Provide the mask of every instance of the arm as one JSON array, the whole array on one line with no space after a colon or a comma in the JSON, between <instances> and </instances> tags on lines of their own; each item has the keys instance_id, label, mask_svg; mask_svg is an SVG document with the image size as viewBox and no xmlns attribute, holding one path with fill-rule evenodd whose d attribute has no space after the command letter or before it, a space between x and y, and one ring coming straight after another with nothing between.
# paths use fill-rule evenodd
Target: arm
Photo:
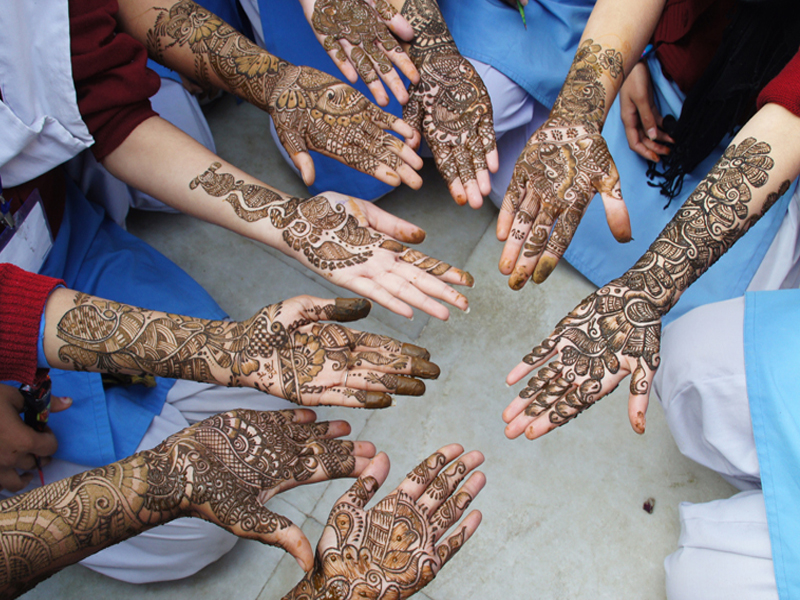
<instances>
[{"instance_id":1,"label":"arm","mask_svg":"<svg viewBox=\"0 0 800 600\"><path fill-rule=\"evenodd\" d=\"M601 134L609 110L626 76L635 65L654 29L665 0L600 0L596 5L584 31L581 42L564 84L546 122L532 136L518 160L498 218L497 238L506 242L500 261L500 271L509 276L509 286L519 290L532 275L536 283L542 283L552 271L569 244L590 200L598 191L603 199L610 228L617 241L626 242L631 238L630 223L620 190L618 173Z\"/></svg>"},{"instance_id":2,"label":"arm","mask_svg":"<svg viewBox=\"0 0 800 600\"><path fill-rule=\"evenodd\" d=\"M494 131L491 102L482 81L469 62L460 54L444 21L436 0L391 0L394 5L411 24L415 35L407 50L420 75L420 81L409 86L410 100L404 108L404 119L424 135L440 173L446 182L455 201L460 205L468 203L474 208L481 207L483 197L491 191L489 171L496 172L499 166Z\"/></svg>"},{"instance_id":3,"label":"arm","mask_svg":"<svg viewBox=\"0 0 800 600\"><path fill-rule=\"evenodd\" d=\"M236 168L209 151L190 137L160 118L150 118L139 126L102 162L110 172L123 181L182 211L278 249L335 283L371 299L404 316L413 316L412 305L440 319L448 318L449 310L433 299L441 299L463 310L467 309L467 298L446 284L473 284L469 274L403 245L424 240L424 232L416 226L396 218L370 203L333 193L305 199L286 196Z\"/></svg>"},{"instance_id":4,"label":"arm","mask_svg":"<svg viewBox=\"0 0 800 600\"><path fill-rule=\"evenodd\" d=\"M217 87L241 97L269 113L273 119L281 141L308 185L314 182L313 162L307 151L311 148L396 187L402 181L416 189L422 184L414 170L421 167L421 161L410 148L384 130L391 129L410 139L414 132L408 125L376 107L354 89L326 74L308 67L297 67L261 49L211 13L189 0L175 0L154 4L152 0L123 0L119 6L118 21L121 28L147 46L150 57L207 87Z\"/></svg>"},{"instance_id":5,"label":"arm","mask_svg":"<svg viewBox=\"0 0 800 600\"><path fill-rule=\"evenodd\" d=\"M343 421L315 423L313 411L260 412L241 410L217 415L177 433L152 450L144 451L124 460L71 477L0 502L0 534L5 542L0 547L0 593L5 597L15 597L65 567L120 541L179 517L190 516L206 519L240 536L286 548L306 570L312 565L311 546L299 528L287 519L264 508L263 503L276 494L301 484L360 474L374 454L374 447L368 442L349 442L333 439L349 433L349 425Z\"/></svg>"},{"instance_id":6,"label":"arm","mask_svg":"<svg viewBox=\"0 0 800 600\"><path fill-rule=\"evenodd\" d=\"M533 439L572 419L616 387L627 374L632 374L629 401L629 418L635 431L643 434L650 389L659 358L661 319L675 304L683 292L727 251L787 190L800 171L800 118L777 104L768 104L759 111L736 136L721 158L646 252L629 271L588 297L558 324L553 334L533 349L509 375L506 381L512 385L538 367L542 367L504 412L507 436L514 438L523 433Z\"/></svg>"},{"instance_id":7,"label":"arm","mask_svg":"<svg viewBox=\"0 0 800 600\"><path fill-rule=\"evenodd\" d=\"M377 77L381 77L401 104L407 103L409 97L402 81L393 68L392 63L415 84L420 79L416 68L393 35L407 41L413 39L413 31L409 23L385 0L300 0L306 17L320 42L347 79L353 84L360 76L372 92L378 104L384 107L390 101Z\"/></svg>"},{"instance_id":8,"label":"arm","mask_svg":"<svg viewBox=\"0 0 800 600\"><path fill-rule=\"evenodd\" d=\"M421 395L425 390L425 383L413 377L438 377L439 370L424 349L376 334L359 332L335 323L324 324L317 322L323 319L346 322L366 317L370 304L362 299L323 300L304 296L266 307L247 321L211 321L138 308L60 288L52 296L47 306L44 348L48 363L55 368L129 374L152 374L163 377L185 379L238 387L252 387L302 405L331 404L367 408L382 408L392 405L391 393Z\"/></svg>"},{"instance_id":9,"label":"arm","mask_svg":"<svg viewBox=\"0 0 800 600\"><path fill-rule=\"evenodd\" d=\"M473 473L462 487L458 487L467 474L483 462L483 455L476 451L459 456L463 450L458 444L452 444L441 449L417 466L395 490L369 510L364 509L388 475L389 461L385 454L379 454L364 471L359 479L333 508L318 545L313 569L285 596L284 600L322 600L326 599L353 600L364 598L402 600L412 595L429 583L472 535L482 520L480 512L473 510L447 538L447 531L456 524L485 483L485 476L479 472ZM457 458L448 468L443 467Z\"/></svg>"}]
</instances>

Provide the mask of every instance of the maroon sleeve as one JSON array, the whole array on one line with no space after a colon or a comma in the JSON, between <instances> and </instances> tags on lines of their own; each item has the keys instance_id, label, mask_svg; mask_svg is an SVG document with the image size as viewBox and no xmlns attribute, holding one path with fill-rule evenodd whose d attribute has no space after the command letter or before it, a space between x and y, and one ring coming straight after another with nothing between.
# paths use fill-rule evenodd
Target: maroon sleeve
<instances>
[{"instance_id":1,"label":"maroon sleeve","mask_svg":"<svg viewBox=\"0 0 800 600\"><path fill-rule=\"evenodd\" d=\"M143 45L127 34L117 32L114 16L118 9L117 0L69 0L69 9L73 78L77 93L78 106L83 119L96 142L92 149L99 162L120 145L131 132L143 121L157 114L152 109L148 99L158 91L160 84L158 75L146 67L147 53Z\"/></svg>"},{"instance_id":2,"label":"maroon sleeve","mask_svg":"<svg viewBox=\"0 0 800 600\"><path fill-rule=\"evenodd\" d=\"M783 69L760 93L758 97L757 105L759 109L768 103L775 103L780 105L792 112L796 116L800 117L800 50Z\"/></svg>"},{"instance_id":3,"label":"maroon sleeve","mask_svg":"<svg viewBox=\"0 0 800 600\"><path fill-rule=\"evenodd\" d=\"M38 338L41 319L48 296L57 285L63 285L63 281L40 275L30 273L10 264L4 263L0 265L0 380L11 380L31 385L37 380Z\"/></svg>"}]
</instances>

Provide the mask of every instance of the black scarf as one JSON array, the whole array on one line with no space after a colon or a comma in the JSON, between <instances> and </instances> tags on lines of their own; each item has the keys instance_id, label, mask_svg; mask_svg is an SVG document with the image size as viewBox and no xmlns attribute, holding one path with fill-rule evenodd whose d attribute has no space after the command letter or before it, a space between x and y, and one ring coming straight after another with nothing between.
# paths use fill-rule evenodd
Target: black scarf
<instances>
[{"instance_id":1,"label":"black scarf","mask_svg":"<svg viewBox=\"0 0 800 600\"><path fill-rule=\"evenodd\" d=\"M668 115L664 120L663 128L675 141L670 154L662 158L663 171L659 171L656 163L651 162L647 172L651 186L659 187L662 194L671 200L681 192L684 176L701 163L726 136L734 134L755 112L757 96L763 87L776 76L798 51L800 44L800 0L740 0L732 20L725 30L721 43L705 72L688 93L678 120ZM656 177L662 181L653 182Z\"/></svg>"}]
</instances>

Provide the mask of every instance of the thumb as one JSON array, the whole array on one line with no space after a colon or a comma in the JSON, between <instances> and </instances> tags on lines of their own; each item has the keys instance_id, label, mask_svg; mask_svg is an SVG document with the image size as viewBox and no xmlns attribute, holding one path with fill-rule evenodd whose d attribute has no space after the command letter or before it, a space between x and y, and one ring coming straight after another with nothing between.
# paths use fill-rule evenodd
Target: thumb
<instances>
[{"instance_id":1,"label":"thumb","mask_svg":"<svg viewBox=\"0 0 800 600\"><path fill-rule=\"evenodd\" d=\"M644 434L646 426L646 414L649 403L649 394L652 387L654 372L641 364L641 358L640 362L633 374L631 379L628 409L630 423L637 434Z\"/></svg>"},{"instance_id":2,"label":"thumb","mask_svg":"<svg viewBox=\"0 0 800 600\"><path fill-rule=\"evenodd\" d=\"M326 300L308 297L308 302L304 302L302 311L305 317L314 321L325 320L340 322L351 322L365 318L370 312L372 305L370 301L363 298L337 298L334 300Z\"/></svg>"},{"instance_id":3,"label":"thumb","mask_svg":"<svg viewBox=\"0 0 800 600\"><path fill-rule=\"evenodd\" d=\"M302 178L305 185L309 186L313 184L315 180L315 169L313 160L308 152L303 151L291 155L291 158L294 164L300 172Z\"/></svg>"},{"instance_id":4,"label":"thumb","mask_svg":"<svg viewBox=\"0 0 800 600\"><path fill-rule=\"evenodd\" d=\"M68 397L51 396L49 412L53 413L60 412L65 410L69 408L72 404L72 399Z\"/></svg>"},{"instance_id":5,"label":"thumb","mask_svg":"<svg viewBox=\"0 0 800 600\"><path fill-rule=\"evenodd\" d=\"M260 505L250 510L256 511L248 516L248 521L259 524L251 531L247 531L245 523L241 523L242 533L234 532L241 536L257 540L265 544L280 547L293 556L304 571L309 571L313 568L314 556L310 542L299 527L281 515L275 513Z\"/></svg>"},{"instance_id":6,"label":"thumb","mask_svg":"<svg viewBox=\"0 0 800 600\"><path fill-rule=\"evenodd\" d=\"M628 211L622 195L619 176L615 166L612 163L609 175L605 176L597 187L602 199L604 205L607 221L612 234L616 240L622 243L630 242L632 238L630 219Z\"/></svg>"}]
</instances>

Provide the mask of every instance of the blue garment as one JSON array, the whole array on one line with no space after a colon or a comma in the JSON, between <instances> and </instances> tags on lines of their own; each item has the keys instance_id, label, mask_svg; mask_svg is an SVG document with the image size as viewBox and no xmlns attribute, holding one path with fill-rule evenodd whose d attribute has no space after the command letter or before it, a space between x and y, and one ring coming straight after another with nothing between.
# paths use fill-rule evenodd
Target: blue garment
<instances>
[{"instance_id":1,"label":"blue garment","mask_svg":"<svg viewBox=\"0 0 800 600\"><path fill-rule=\"evenodd\" d=\"M594 2L590 0L531 0L525 10L528 30L524 30L519 13L498 0L439 0L442 11L462 54L489 64L505 74L545 106L552 106L567 73ZM664 211L665 199L645 175L649 163L629 148L620 114L619 103L615 101L610 110L602 133L620 174L622 193L630 215L633 241L627 244L619 244L610 233L601 199L597 196L590 203L564 258L597 286L601 286L620 276L640 258L719 158L730 140L725 140L685 179L682 191ZM710 269L682 295L679 301L661 322L665 325L697 306L741 296L745 291L762 260L785 215L791 196L787 193L769 210L767 214ZM664 76L657 58L651 54L647 59L655 95L655 102L662 115L680 115L685 94ZM500 156L501 162L517 158Z\"/></svg>"},{"instance_id":2,"label":"blue garment","mask_svg":"<svg viewBox=\"0 0 800 600\"><path fill-rule=\"evenodd\" d=\"M295 0L258 0L265 42L269 52L298 66L309 66L327 73L340 80L345 78L316 38L304 15L301 5ZM315 183L307 189L313 196L329 190L368 200L374 200L393 190L393 187L343 164L336 160L311 151L316 173ZM390 93L390 104L382 110L397 116L402 116L402 107ZM372 101L374 96L360 78L356 83L351 85ZM408 81L400 74L406 86Z\"/></svg>"},{"instance_id":3,"label":"blue garment","mask_svg":"<svg viewBox=\"0 0 800 600\"><path fill-rule=\"evenodd\" d=\"M744 337L747 390L764 494L776 581L780 599L800 598L800 513L797 508L800 503L800 403L798 396L797 376L800 351L800 289L746 293L745 300Z\"/></svg>"},{"instance_id":4,"label":"blue garment","mask_svg":"<svg viewBox=\"0 0 800 600\"><path fill-rule=\"evenodd\" d=\"M176 265L105 217L103 209L89 202L67 176L67 199L64 217L53 248L39 273L64 280L69 288L131 305L211 319L224 319L225 314L204 290ZM103 388L100 374L52 369L53 394L72 397L74 403L69 410L52 414L49 423L60 443L55 457L88 466L102 465L127 457L135 451L154 416L160 413L173 380L157 378L157 387L149 388L139 385Z\"/></svg>"}]
</instances>

